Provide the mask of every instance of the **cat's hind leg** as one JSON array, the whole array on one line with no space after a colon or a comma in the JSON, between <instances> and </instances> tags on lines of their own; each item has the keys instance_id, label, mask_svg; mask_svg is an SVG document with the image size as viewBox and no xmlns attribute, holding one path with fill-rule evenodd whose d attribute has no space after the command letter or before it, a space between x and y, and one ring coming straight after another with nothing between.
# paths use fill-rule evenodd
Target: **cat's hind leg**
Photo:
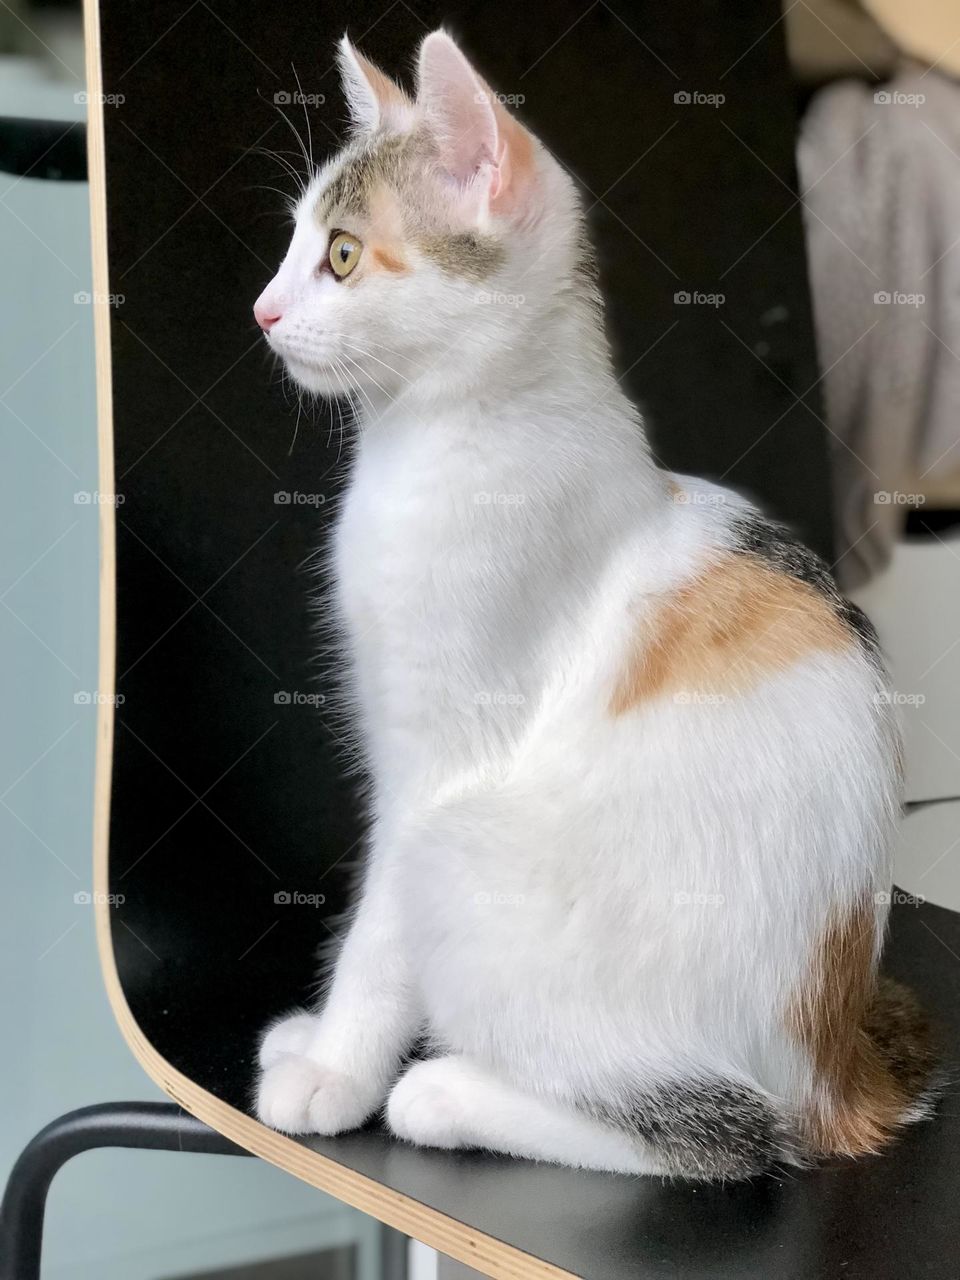
<instances>
[{"instance_id":1,"label":"cat's hind leg","mask_svg":"<svg viewBox=\"0 0 960 1280\"><path fill-rule=\"evenodd\" d=\"M634 1174L663 1174L668 1171L649 1148L629 1135L570 1106L541 1099L512 1086L462 1056L450 1055L416 1063L396 1082L387 1102L387 1120L395 1135L417 1145L444 1148L479 1148L529 1159L575 1167Z\"/></svg>"}]
</instances>

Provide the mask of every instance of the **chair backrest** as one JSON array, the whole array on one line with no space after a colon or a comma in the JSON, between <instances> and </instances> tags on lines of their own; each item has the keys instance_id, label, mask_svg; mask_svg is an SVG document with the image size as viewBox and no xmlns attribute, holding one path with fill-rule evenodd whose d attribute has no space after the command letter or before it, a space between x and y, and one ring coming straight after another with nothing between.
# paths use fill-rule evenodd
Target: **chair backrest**
<instances>
[{"instance_id":1,"label":"chair backrest","mask_svg":"<svg viewBox=\"0 0 960 1280\"><path fill-rule=\"evenodd\" d=\"M310 601L318 583L308 566L328 535L344 464L337 417L323 406L298 418L264 352L250 306L284 252L288 226L280 218L282 173L253 147L297 150L274 100L305 130L296 94L321 95L308 110L317 159L341 137L344 112L332 55L343 11L308 0L272 5L138 5L104 0L100 6L103 100L95 106L105 144L108 269L96 287L116 297L102 339L106 482L118 494L115 508L106 507L108 599L111 531L116 531L116 620L107 606L102 644L116 647L116 686L106 665L103 695L117 694L112 762L108 760L111 711L104 710L102 765L112 783L108 850L102 809L103 889L123 900L104 927L123 993L143 1036L190 1078L229 1103L247 1104L254 1036L268 1017L311 996L317 947L335 935L363 840L350 750L337 723L334 686L316 656ZM649 411L656 453L668 466L711 474L755 492L825 552L830 546L826 444L816 404L797 399L817 379L800 219L794 188L794 109L774 0L718 11L708 4L596 4L562 0L547 11L517 4L389 6L362 0L349 10L351 32L370 55L394 73L409 68L418 38L442 21L456 31L496 89L524 100L518 111L583 182L599 249L612 333L627 384ZM709 304L681 300L693 293L723 295ZM282 503L280 493L319 496Z\"/></svg>"}]
</instances>

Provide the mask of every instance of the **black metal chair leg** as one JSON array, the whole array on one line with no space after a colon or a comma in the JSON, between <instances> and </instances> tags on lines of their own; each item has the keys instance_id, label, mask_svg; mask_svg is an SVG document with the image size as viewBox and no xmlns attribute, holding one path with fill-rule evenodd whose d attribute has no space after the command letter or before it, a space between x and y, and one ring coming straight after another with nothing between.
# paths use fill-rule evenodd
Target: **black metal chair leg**
<instances>
[{"instance_id":1,"label":"black metal chair leg","mask_svg":"<svg viewBox=\"0 0 960 1280\"><path fill-rule=\"evenodd\" d=\"M64 1115L43 1128L25 1148L10 1173L0 1209L0 1280L39 1280L43 1224L46 1199L51 1180L66 1161L84 1151L104 1147L151 1149L230 1155L251 1154L173 1103L130 1102L93 1105Z\"/></svg>"}]
</instances>

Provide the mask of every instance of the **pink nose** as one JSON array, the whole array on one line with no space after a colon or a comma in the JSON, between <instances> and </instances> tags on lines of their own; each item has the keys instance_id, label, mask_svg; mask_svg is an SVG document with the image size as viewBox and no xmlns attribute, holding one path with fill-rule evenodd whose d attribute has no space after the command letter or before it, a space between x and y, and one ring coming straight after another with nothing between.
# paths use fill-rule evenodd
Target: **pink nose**
<instances>
[{"instance_id":1,"label":"pink nose","mask_svg":"<svg viewBox=\"0 0 960 1280\"><path fill-rule=\"evenodd\" d=\"M276 322L282 318L282 311L276 301L262 296L255 302L254 311L255 319L262 330L266 333Z\"/></svg>"}]
</instances>

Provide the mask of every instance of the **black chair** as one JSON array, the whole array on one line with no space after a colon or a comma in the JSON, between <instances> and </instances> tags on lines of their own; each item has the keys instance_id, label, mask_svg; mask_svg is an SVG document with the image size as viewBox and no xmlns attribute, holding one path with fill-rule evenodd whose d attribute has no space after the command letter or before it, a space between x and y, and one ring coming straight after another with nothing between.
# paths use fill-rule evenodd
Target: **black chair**
<instances>
[{"instance_id":1,"label":"black chair","mask_svg":"<svg viewBox=\"0 0 960 1280\"><path fill-rule=\"evenodd\" d=\"M343 116L329 54L344 17L306 0L274 5L177 0L140 7L107 0L87 5L92 101L90 138L101 428L101 493L122 495L123 505L102 504L101 694L124 697L101 705L95 855L99 943L108 995L131 1050L174 1103L93 1108L56 1122L32 1143L11 1177L2 1213L2 1280L36 1277L45 1188L64 1158L106 1144L252 1153L487 1275L506 1277L875 1280L958 1275L960 1158L952 1099L883 1157L729 1187L675 1185L547 1167L486 1155L420 1151L397 1144L377 1124L338 1139L290 1139L266 1129L249 1112L257 1032L270 1017L311 997L317 944L338 931L363 830L348 775L352 760L330 713L335 693L312 662L308 562L324 539L343 470L334 418L325 410L299 427L263 359L249 306L281 255L287 230L263 219L279 198L258 188L271 163L247 151L254 143L281 150L296 92L324 97L309 113L316 155L332 146ZM526 97L521 111L588 189L615 339L627 382L652 412L655 449L666 465L723 477L753 492L830 558L829 480L793 163L795 110L774 0L725 12L698 0L672 6L563 0L540 11L502 5L361 3L350 9L351 34L386 68L401 69L425 29L451 24L500 90ZM960 1028L960 918L934 905L895 907L887 967L918 989L953 1043ZM682 101L687 90L725 94L723 111ZM718 310L682 303L692 289L727 295Z\"/></svg>"}]
</instances>

